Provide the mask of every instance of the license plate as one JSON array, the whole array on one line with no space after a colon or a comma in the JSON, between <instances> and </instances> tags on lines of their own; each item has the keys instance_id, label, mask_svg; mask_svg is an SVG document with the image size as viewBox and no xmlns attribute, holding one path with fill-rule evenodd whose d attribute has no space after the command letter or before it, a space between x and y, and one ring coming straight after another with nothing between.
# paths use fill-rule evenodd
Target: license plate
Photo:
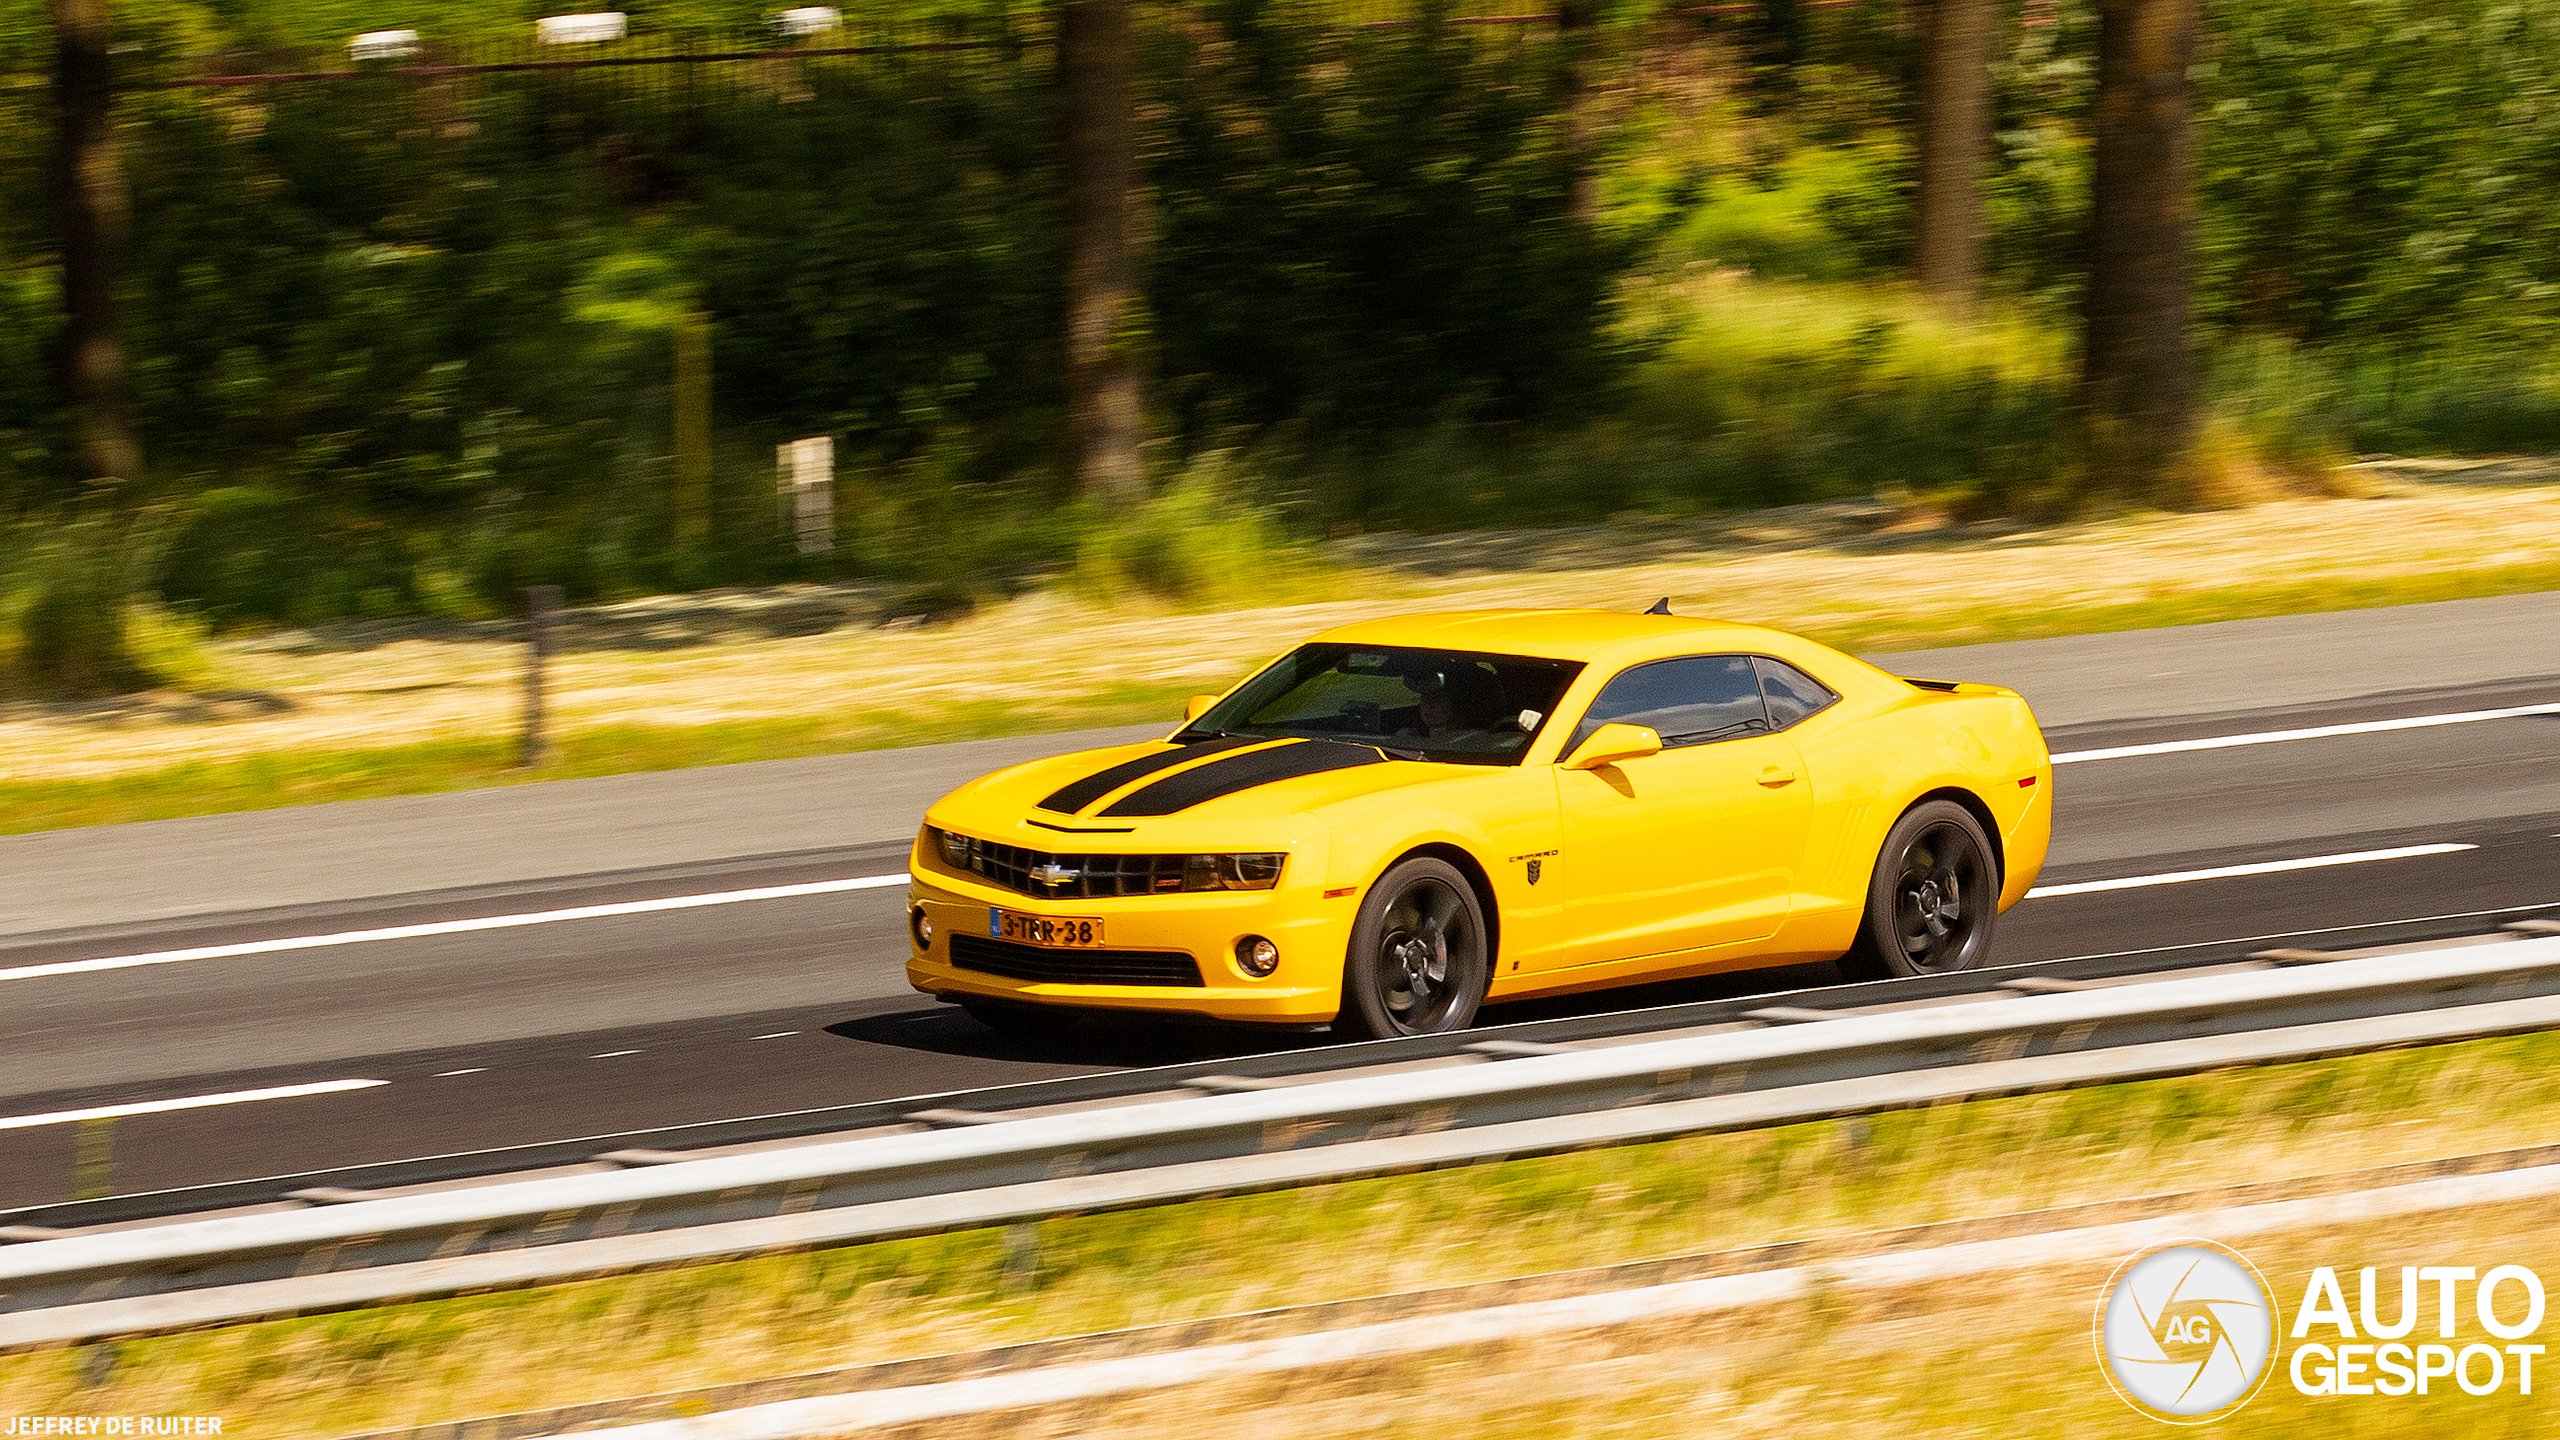
<instances>
[{"instance_id":1,"label":"license plate","mask_svg":"<svg viewBox=\"0 0 2560 1440\"><path fill-rule=\"evenodd\" d=\"M987 932L990 937L1052 948L1095 948L1103 945L1104 921L1095 918L1034 916L990 907Z\"/></svg>"}]
</instances>

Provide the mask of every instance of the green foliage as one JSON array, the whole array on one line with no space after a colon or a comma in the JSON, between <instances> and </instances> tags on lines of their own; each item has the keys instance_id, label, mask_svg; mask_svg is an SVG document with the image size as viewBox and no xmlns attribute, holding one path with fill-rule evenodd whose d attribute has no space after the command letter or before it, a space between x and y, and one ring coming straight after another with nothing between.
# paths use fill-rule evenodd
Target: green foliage
<instances>
[{"instance_id":1,"label":"green foliage","mask_svg":"<svg viewBox=\"0 0 2560 1440\"><path fill-rule=\"evenodd\" d=\"M148 586L221 626L353 616L504 614L523 583L562 583L574 598L862 572L912 587L917 613L950 613L1063 567L1096 592L1131 587L1194 604L1191 580L1138 581L1118 557L1140 521L1075 509L1060 453L1060 206L1045 7L1018 0L883 0L847 7L849 37L990 39L986 52L214 90L131 89L122 116L135 225L122 310L150 473L133 498L170 507ZM2062 417L2083 238L2092 6L2061 0L2051 25L2003 27L1988 200L1994 321L1979 333L1939 323L1895 285L1909 252L1915 43L1891 7L1782 4L1712 22L1614 2L1587 31L1453 24L1439 0L1216 0L1148 14L1139 78L1151 219L1143 323L1166 469L1222 454L1310 529L1515 523L1911 489L1969 511L2065 504L2074 470ZM2221 434L2264 469L2307 472L2354 451L2549 447L2559 442L2560 11L2498 0L2216 0L2205 69L2200 316ZM44 350L59 310L45 195L47 34L41 7L10 5L0 27L0 517L47 513L74 498ZM458 59L524 51L533 0L176 0L122 15L127 80L165 79L216 51L268 65L337 65L352 32L408 25ZM715 527L708 548L680 549L671 506L670 319L697 310L713 322ZM832 560L797 557L775 521L771 447L819 432L837 437L844 546ZM633 0L634 47L762 44L767 11L739 0Z\"/></svg>"},{"instance_id":2,"label":"green foliage","mask_svg":"<svg viewBox=\"0 0 2560 1440\"><path fill-rule=\"evenodd\" d=\"M223 625L407 613L494 614L524 582L561 583L573 599L863 569L957 601L1071 556L1076 538L1061 532L1059 196L1046 51L1030 50L669 71L502 75L428 86L390 76L249 92L138 89L124 100L134 239L124 317L152 493L176 505L158 588ZM1225 426L1310 418L1336 430L1395 426L1450 412L1513 419L1581 406L1624 370L1608 319L1615 277L1632 253L1569 215L1584 159L1560 143L1563 73L1552 44L1441 26L1333 37L1247 8L1228 15L1230 40L1164 30L1150 51L1146 83L1169 109L1151 153L1163 229L1151 251L1155 354L1183 451L1213 443ZM50 328L46 236L0 223L0 314L31 320L0 334L0 505L45 504L64 493L35 338ZM670 317L697 309L713 323L716 536L706 552L678 549L670 500ZM136 20L138 76L205 42L336 44L339 29L409 22L387 12L251 4L223 18L184 6ZM836 560L804 560L785 548L770 487L773 444L815 432L836 436L850 543ZM532 11L455 5L413 19L430 37L497 35ZM0 217L40 210L41 156L0 149ZM1024 18L976 1L901 17L1000 38ZM746 34L715 16L676 23L662 6L634 23Z\"/></svg>"},{"instance_id":3,"label":"green foliage","mask_svg":"<svg viewBox=\"0 0 2560 1440\"><path fill-rule=\"evenodd\" d=\"M1077 550L1070 579L1075 589L1104 604L1136 596L1192 610L1216 610L1303 602L1336 596L1338 573L1322 562L1311 545L1290 534L1274 510L1257 500L1233 454L1215 450L1201 456L1154 498L1095 524Z\"/></svg>"},{"instance_id":4,"label":"green foliage","mask_svg":"<svg viewBox=\"0 0 2560 1440\"><path fill-rule=\"evenodd\" d=\"M93 514L73 519L26 525L0 538L0 694L18 698L76 699L122 693L173 681L201 680L207 675L202 626L162 609L140 590L149 566L149 543L140 525L120 526Z\"/></svg>"},{"instance_id":5,"label":"green foliage","mask_svg":"<svg viewBox=\"0 0 2560 1440\"><path fill-rule=\"evenodd\" d=\"M2227 0L2212 7L2217 44L2204 134L2206 314L2223 324L2278 331L2309 341L2391 353L2547 349L2560 326L2560 220L2549 200L2560 184L2560 12L2549 6L2466 0Z\"/></svg>"},{"instance_id":6,"label":"green foliage","mask_svg":"<svg viewBox=\"0 0 2560 1440\"><path fill-rule=\"evenodd\" d=\"M1153 180L1158 231L1151 303L1164 402L1186 426L1299 420L1326 429L1406 426L1451 414L1502 420L1557 413L1605 391L1623 359L1608 330L1612 284L1635 255L1630 244L1574 217L1576 191L1592 160L1570 141L1570 52L1542 37L1492 36L1451 25L1435 3L1412 30L1342 31L1310 25L1304 9L1264 0L1226 0L1212 9L1216 24L1165 30L1152 62L1170 110Z\"/></svg>"}]
</instances>

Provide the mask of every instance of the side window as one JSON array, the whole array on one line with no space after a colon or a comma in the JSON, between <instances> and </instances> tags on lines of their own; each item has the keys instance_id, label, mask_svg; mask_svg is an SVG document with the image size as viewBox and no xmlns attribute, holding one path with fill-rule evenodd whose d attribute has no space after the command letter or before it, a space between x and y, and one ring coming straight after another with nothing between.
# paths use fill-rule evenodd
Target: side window
<instances>
[{"instance_id":1,"label":"side window","mask_svg":"<svg viewBox=\"0 0 2560 1440\"><path fill-rule=\"evenodd\" d=\"M1717 655L1657 661L1635 666L1612 679L1593 703L1566 749L1567 756L1604 723L1623 723L1654 728L1667 749L1769 730L1760 687L1751 656Z\"/></svg>"},{"instance_id":2,"label":"side window","mask_svg":"<svg viewBox=\"0 0 2560 1440\"><path fill-rule=\"evenodd\" d=\"M1783 730L1836 702L1840 697L1817 680L1791 665L1765 656L1753 657L1772 728Z\"/></svg>"}]
</instances>

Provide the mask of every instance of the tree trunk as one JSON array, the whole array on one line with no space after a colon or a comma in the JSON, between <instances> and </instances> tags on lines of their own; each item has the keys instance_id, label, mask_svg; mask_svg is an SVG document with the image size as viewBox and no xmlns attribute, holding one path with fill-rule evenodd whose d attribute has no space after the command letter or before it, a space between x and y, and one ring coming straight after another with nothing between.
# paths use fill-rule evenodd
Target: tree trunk
<instances>
[{"instance_id":1,"label":"tree trunk","mask_svg":"<svg viewBox=\"0 0 2560 1440\"><path fill-rule=\"evenodd\" d=\"M1143 494L1145 319L1132 221L1136 160L1129 80L1132 38L1128 0L1061 0L1057 45L1066 232L1066 397L1077 483L1087 494L1127 500Z\"/></svg>"},{"instance_id":2,"label":"tree trunk","mask_svg":"<svg viewBox=\"0 0 2560 1440\"><path fill-rule=\"evenodd\" d=\"M1562 105L1567 118L1568 142L1576 168L1568 210L1573 221L1586 226L1597 223L1600 208L1597 164L1593 154L1598 126L1592 108L1590 78L1596 59L1593 33L1599 17L1599 0L1560 0L1556 14L1559 37L1566 48L1568 71Z\"/></svg>"},{"instance_id":3,"label":"tree trunk","mask_svg":"<svg viewBox=\"0 0 2560 1440\"><path fill-rule=\"evenodd\" d=\"M140 467L139 449L130 430L125 365L115 320L114 275L126 231L127 209L115 136L109 63L109 0L51 0L57 48L54 90L59 113L53 193L63 270L65 325L57 341L58 384L73 418L85 478L104 485L133 477Z\"/></svg>"},{"instance_id":4,"label":"tree trunk","mask_svg":"<svg viewBox=\"0 0 2560 1440\"><path fill-rule=\"evenodd\" d=\"M2190 75L2200 33L2200 0L2100 0L2099 71L2094 113L2092 201L2083 323L2083 398L2099 485L2125 498L2171 499L2182 485L2196 430L2199 380L2188 333L2191 280L2190 240L2195 206L2195 142Z\"/></svg>"},{"instance_id":5,"label":"tree trunk","mask_svg":"<svg viewBox=\"0 0 2560 1440\"><path fill-rule=\"evenodd\" d=\"M1990 44L1997 8L1993 0L1934 0L1926 12L1920 113L1917 276L1923 291L1957 310L1970 312L1980 299L1985 231L1982 172L1991 126Z\"/></svg>"}]
</instances>

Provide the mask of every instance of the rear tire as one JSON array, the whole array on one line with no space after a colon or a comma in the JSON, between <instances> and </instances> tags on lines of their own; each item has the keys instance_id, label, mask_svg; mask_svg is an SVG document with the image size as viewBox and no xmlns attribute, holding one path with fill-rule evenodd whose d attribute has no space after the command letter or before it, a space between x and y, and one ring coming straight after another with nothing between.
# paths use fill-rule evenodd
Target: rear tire
<instances>
[{"instance_id":1,"label":"rear tire","mask_svg":"<svg viewBox=\"0 0 2560 1440\"><path fill-rule=\"evenodd\" d=\"M1345 1039L1378 1039L1453 1032L1471 1024L1491 979L1490 940L1478 896L1463 874L1447 862L1426 856L1409 859L1391 868L1364 898L1347 952L1340 1010L1332 1030Z\"/></svg>"},{"instance_id":2,"label":"rear tire","mask_svg":"<svg viewBox=\"0 0 2560 1440\"><path fill-rule=\"evenodd\" d=\"M1837 963L1847 979L1868 980L1952 973L1977 968L1988 955L2002 884L1990 840L1977 818L1962 805L1938 799L1914 807L1897 821L1880 849L1856 943Z\"/></svg>"}]
</instances>

